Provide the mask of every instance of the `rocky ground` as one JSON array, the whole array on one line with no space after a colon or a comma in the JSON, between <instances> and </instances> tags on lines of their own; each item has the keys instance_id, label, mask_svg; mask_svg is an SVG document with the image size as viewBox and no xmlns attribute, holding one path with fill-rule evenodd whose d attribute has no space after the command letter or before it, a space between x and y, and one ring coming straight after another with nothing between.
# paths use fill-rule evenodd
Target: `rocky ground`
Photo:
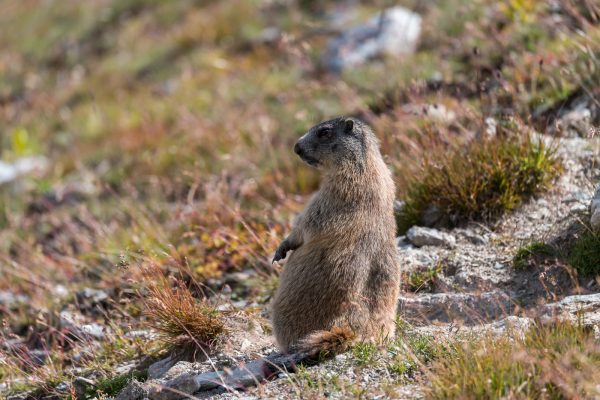
<instances>
[{"instance_id":1,"label":"rocky ground","mask_svg":"<svg viewBox=\"0 0 600 400\"><path fill-rule=\"evenodd\" d=\"M580 279L575 272L558 260L532 260L524 267L516 268L513 260L518 249L534 242L563 242L568 239L573 225L589 219L589 208L594 192L594 184L600 177L600 143L597 139L565 138L555 144L565 170L552 190L539 196L491 225L473 224L450 230L414 227L398 239L398 252L407 281L399 300L398 315L409 327L408 335L423 334L437 338L464 337L470 333L506 334L507 329L525 330L536 319L565 318L582 321L593 328L600 337L600 282L593 279ZM371 398L421 398L419 386L407 381L400 385L387 364L393 350L389 350L369 361L367 367L356 352L340 355L317 366L305 368L295 375L282 371L271 381L247 388L242 392L220 388L192 393L198 398L290 398L321 396L340 398L361 394ZM255 306L229 302L227 308L234 310L240 321L222 352L201 362L163 360L150 368L149 380L143 384L132 383L117 399L141 398L149 392L151 398L178 399L191 388L182 382L208 376L202 374L231 369L276 352L272 336L246 310ZM420 277L420 286L414 287L416 277ZM268 309L263 309L262 315L268 318ZM241 273L241 280L248 277Z\"/></svg>"}]
</instances>

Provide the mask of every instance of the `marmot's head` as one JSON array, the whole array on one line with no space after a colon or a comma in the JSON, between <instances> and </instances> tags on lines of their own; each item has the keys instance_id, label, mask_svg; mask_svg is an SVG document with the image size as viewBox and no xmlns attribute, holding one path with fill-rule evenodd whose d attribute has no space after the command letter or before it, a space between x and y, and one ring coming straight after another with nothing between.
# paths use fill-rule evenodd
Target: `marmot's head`
<instances>
[{"instance_id":1,"label":"marmot's head","mask_svg":"<svg viewBox=\"0 0 600 400\"><path fill-rule=\"evenodd\" d=\"M367 152L374 137L369 127L357 119L345 117L340 117L316 125L300 138L294 147L294 151L309 165L326 170L342 166L350 166L362 168L367 156Z\"/></svg>"}]
</instances>

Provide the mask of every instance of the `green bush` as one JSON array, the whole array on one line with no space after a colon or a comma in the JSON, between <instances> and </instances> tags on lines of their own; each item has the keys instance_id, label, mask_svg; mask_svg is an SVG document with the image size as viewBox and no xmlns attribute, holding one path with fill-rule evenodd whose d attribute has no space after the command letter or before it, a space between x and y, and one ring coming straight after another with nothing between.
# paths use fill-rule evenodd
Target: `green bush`
<instances>
[{"instance_id":1,"label":"green bush","mask_svg":"<svg viewBox=\"0 0 600 400\"><path fill-rule=\"evenodd\" d=\"M489 139L474 140L462 148L439 152L433 152L425 161L421 170L413 175L410 181L405 199L406 205L397 216L398 229L401 234L415 224L422 224L425 212L431 207L435 207L446 220L440 221L446 225L454 226L468 220L488 221L499 216L504 212L515 208L529 197L547 187L560 170L560 165L553 148L547 146L541 141L527 137L507 137L497 136Z\"/></svg>"}]
</instances>

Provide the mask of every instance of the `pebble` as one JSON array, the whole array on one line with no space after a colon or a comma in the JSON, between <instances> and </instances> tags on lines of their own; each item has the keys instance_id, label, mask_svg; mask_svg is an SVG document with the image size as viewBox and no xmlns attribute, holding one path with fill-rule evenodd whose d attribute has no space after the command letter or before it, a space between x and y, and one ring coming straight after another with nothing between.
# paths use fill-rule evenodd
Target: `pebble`
<instances>
[{"instance_id":1,"label":"pebble","mask_svg":"<svg viewBox=\"0 0 600 400\"><path fill-rule=\"evenodd\" d=\"M571 205L570 212L572 214L582 214L587 212L588 211L588 207L584 204L577 203L572 206Z\"/></svg>"},{"instance_id":2,"label":"pebble","mask_svg":"<svg viewBox=\"0 0 600 400\"><path fill-rule=\"evenodd\" d=\"M454 247L456 243L454 236L436 229L414 226L409 229L406 236L416 247L428 246L437 246Z\"/></svg>"}]
</instances>

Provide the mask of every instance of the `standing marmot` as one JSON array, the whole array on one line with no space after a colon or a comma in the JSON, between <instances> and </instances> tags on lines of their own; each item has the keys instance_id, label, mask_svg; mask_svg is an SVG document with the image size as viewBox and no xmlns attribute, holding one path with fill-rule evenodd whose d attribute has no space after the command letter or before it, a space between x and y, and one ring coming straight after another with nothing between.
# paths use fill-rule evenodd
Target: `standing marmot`
<instances>
[{"instance_id":1,"label":"standing marmot","mask_svg":"<svg viewBox=\"0 0 600 400\"><path fill-rule=\"evenodd\" d=\"M273 262L283 259L289 250L294 250L284 268L280 280L280 284L272 302L272 317L275 336L282 351L308 350L341 352L354 340L379 341L393 336L400 279L400 272L395 241L396 226L393 211L395 188L391 175L381 156L377 139L369 127L356 119L341 117L315 125L295 145L294 150L305 162L323 171L323 180L319 191L313 196L305 210L298 218L290 234L277 249Z\"/></svg>"}]
</instances>

